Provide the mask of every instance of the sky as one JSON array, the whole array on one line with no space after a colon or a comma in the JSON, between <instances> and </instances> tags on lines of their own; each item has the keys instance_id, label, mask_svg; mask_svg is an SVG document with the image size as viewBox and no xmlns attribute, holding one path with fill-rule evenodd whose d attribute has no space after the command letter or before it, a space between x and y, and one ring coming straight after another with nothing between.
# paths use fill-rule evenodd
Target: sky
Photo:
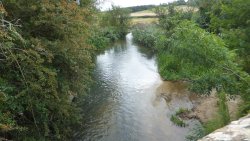
<instances>
[{"instance_id":1,"label":"sky","mask_svg":"<svg viewBox=\"0 0 250 141\"><path fill-rule=\"evenodd\" d=\"M139 5L151 5L151 4L155 5L159 5L159 4L171 2L175 1L177 0L104 0L101 5L101 9L104 10L108 10L110 8L112 4L115 5L122 7L138 6Z\"/></svg>"}]
</instances>

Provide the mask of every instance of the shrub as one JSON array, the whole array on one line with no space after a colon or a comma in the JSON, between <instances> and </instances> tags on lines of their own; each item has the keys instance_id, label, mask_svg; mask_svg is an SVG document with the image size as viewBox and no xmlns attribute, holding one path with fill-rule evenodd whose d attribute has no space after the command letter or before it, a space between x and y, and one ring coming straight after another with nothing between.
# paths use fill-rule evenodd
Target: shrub
<instances>
[{"instance_id":1,"label":"shrub","mask_svg":"<svg viewBox=\"0 0 250 141\"><path fill-rule=\"evenodd\" d=\"M190 89L191 90L198 93L209 93L214 87L218 90L225 89L229 93L237 93L238 91L236 85L234 85L238 83L238 75L241 71L234 62L235 53L233 51L229 51L225 46L225 44L222 39L200 28L193 23L189 21L183 21L175 28L173 33L169 40L168 47L158 55L158 60L159 70L162 77L166 80L186 80L191 82Z\"/></svg>"},{"instance_id":2,"label":"shrub","mask_svg":"<svg viewBox=\"0 0 250 141\"><path fill-rule=\"evenodd\" d=\"M175 125L182 127L186 127L187 125L184 121L177 116L176 115L172 115L170 119Z\"/></svg>"},{"instance_id":3,"label":"shrub","mask_svg":"<svg viewBox=\"0 0 250 141\"><path fill-rule=\"evenodd\" d=\"M141 25L134 27L134 28L132 32L134 38L133 38L135 42L140 44L153 50L156 50L155 46L156 44L157 39L159 38L161 34L160 30L153 25Z\"/></svg>"}]
</instances>

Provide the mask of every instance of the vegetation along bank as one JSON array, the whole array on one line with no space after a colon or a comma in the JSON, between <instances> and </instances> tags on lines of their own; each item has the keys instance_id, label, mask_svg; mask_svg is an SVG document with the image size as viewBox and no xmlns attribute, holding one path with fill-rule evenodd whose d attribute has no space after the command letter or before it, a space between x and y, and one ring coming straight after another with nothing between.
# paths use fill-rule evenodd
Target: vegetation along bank
<instances>
[{"instance_id":1,"label":"vegetation along bank","mask_svg":"<svg viewBox=\"0 0 250 141\"><path fill-rule=\"evenodd\" d=\"M73 0L42 0L38 1L30 0L0 0L0 76L0 138L15 140L70 140L73 134L74 127L81 125L81 110L80 106L84 103L81 99L88 94L92 79L93 61L97 52L102 51L111 43L124 37L128 32L130 21L130 11L139 12L140 9L155 12L147 18L151 18L148 23L155 24L144 24L140 21L135 22L132 31L135 41L156 52L160 75L164 80L175 81L187 81L189 91L202 95L210 95L212 90L216 90L217 104L217 114L214 119L204 122L202 127L197 127L195 134L186 139L195 140L229 123L231 119L228 104L229 99L241 97L242 102L238 110L238 117L248 114L250 110L250 79L249 75L250 71L250 39L250 16L250 1L240 0L190 0L186 2L182 0L172 3L159 6L124 8L113 6L111 10L102 12L97 8L97 0L85 0L77 3ZM178 117L188 110L181 109L172 117L172 121L178 121L182 126L186 125Z\"/></svg>"},{"instance_id":2,"label":"vegetation along bank","mask_svg":"<svg viewBox=\"0 0 250 141\"><path fill-rule=\"evenodd\" d=\"M192 92L200 95L204 97L203 103L207 100L211 99L211 97L206 98L205 96L211 94L212 90L216 90L217 103L216 101L217 112L216 116L212 119L203 123L202 127L197 127L196 134L187 138L191 140L196 140L205 135L229 123L231 119L228 108L228 101L240 96L243 101L237 110L237 115L240 117L249 113L250 107L250 79L249 75L250 71L249 67L250 65L249 61L250 49L249 51L250 40L249 29L250 31L249 18L249 14L250 1L236 0L231 1L223 0L190 0L180 7L177 2L155 7L151 10L157 14L158 19L158 23L152 24L135 24L133 30L134 41L147 47L156 53L159 69L159 73L164 80L173 81L183 81L188 83L188 89ZM176 121L177 117L172 117L172 121ZM180 120L178 123L182 123Z\"/></svg>"},{"instance_id":3,"label":"vegetation along bank","mask_svg":"<svg viewBox=\"0 0 250 141\"><path fill-rule=\"evenodd\" d=\"M78 3L72 0L42 0L38 1L34 0L0 0L0 64L0 140L4 139L19 140L70 140L73 134L74 127L79 126L81 119L81 112L80 105L84 102L80 100L87 94L92 81L91 76L93 65L93 60L97 51L100 51L110 43L123 37L127 32L128 15L126 11L116 7L109 11L102 13L96 8L96 1L92 0L85 0Z\"/></svg>"}]
</instances>

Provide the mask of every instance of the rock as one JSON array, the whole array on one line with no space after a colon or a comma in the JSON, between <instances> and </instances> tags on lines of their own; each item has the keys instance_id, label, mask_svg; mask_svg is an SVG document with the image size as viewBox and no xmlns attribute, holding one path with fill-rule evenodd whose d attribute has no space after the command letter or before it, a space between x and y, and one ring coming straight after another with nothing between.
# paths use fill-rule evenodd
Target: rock
<instances>
[{"instance_id":1,"label":"rock","mask_svg":"<svg viewBox=\"0 0 250 141\"><path fill-rule=\"evenodd\" d=\"M220 129L218 129L210 134L206 136L199 140L197 141L250 141L250 113L248 116L238 119L240 120L234 121L233 121L228 125Z\"/></svg>"}]
</instances>

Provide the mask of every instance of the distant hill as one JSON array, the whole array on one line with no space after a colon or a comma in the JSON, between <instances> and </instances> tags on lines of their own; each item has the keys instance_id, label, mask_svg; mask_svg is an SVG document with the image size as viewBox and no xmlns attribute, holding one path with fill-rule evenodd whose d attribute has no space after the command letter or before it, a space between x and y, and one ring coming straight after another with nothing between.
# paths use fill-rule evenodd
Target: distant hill
<instances>
[{"instance_id":1,"label":"distant hill","mask_svg":"<svg viewBox=\"0 0 250 141\"><path fill-rule=\"evenodd\" d=\"M132 12L131 13L147 10L152 9L156 7L156 5L143 5L139 6L127 7L125 8L128 9Z\"/></svg>"},{"instance_id":2,"label":"distant hill","mask_svg":"<svg viewBox=\"0 0 250 141\"><path fill-rule=\"evenodd\" d=\"M185 5L188 4L183 0L177 0L177 1L166 4L156 5L144 5L138 6L126 7L123 9L128 9L131 13L130 12L130 16L132 19L132 23L133 25L140 24L146 24L157 23L158 21L158 17L156 13L154 11L155 8L160 7L166 7L166 9L168 5L174 5L177 11L178 10L185 11L191 8L195 8ZM195 9L194 9L194 11L198 11Z\"/></svg>"},{"instance_id":3,"label":"distant hill","mask_svg":"<svg viewBox=\"0 0 250 141\"><path fill-rule=\"evenodd\" d=\"M124 9L128 9L132 12L130 13L133 13L146 10L150 10L154 8L160 6L158 5L142 5L138 6L127 7ZM168 3L162 4L161 5L161 6L168 5L168 4L172 4L176 6L184 5L188 4L184 1L186 0L178 0L173 2L166 4Z\"/></svg>"}]
</instances>

